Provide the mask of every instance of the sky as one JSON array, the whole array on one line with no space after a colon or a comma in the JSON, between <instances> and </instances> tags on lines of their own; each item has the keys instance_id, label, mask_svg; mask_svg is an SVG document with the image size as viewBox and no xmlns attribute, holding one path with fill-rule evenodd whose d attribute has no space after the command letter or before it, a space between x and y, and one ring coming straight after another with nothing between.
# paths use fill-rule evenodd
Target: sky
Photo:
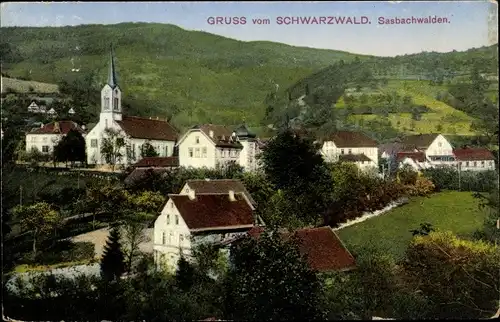
<instances>
[{"instance_id":1,"label":"sky","mask_svg":"<svg viewBox=\"0 0 500 322\"><path fill-rule=\"evenodd\" d=\"M477 1L421 2L399 1L375 2L121 2L79 2L67 3L33 2L1 3L1 26L59 26L89 24L114 24L124 22L150 22L174 24L184 29L203 31L245 41L264 40L284 43L296 46L341 50L354 53L384 56L394 56L428 51L445 52L454 50L461 51L476 47L487 46L498 42L498 9L496 3L482 0ZM286 16L303 17L314 16L357 17L358 22L364 15L372 24L279 25L276 18ZM417 18L432 16L447 18L449 22L442 24L382 25L378 23L378 18L413 17ZM208 23L208 17L246 17L246 25L212 25ZM270 19L270 24L264 25L253 24L252 19Z\"/></svg>"}]
</instances>

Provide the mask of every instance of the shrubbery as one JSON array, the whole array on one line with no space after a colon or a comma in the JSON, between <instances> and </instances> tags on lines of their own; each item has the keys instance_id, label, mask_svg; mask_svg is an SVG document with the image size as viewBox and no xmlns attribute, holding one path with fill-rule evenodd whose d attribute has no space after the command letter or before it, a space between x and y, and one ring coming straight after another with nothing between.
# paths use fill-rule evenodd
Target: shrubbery
<instances>
[{"instance_id":1,"label":"shrubbery","mask_svg":"<svg viewBox=\"0 0 500 322\"><path fill-rule=\"evenodd\" d=\"M496 171L463 171L459 172L457 169L450 167L445 167L443 168L435 168L423 170L423 174L433 182L437 191L444 190L457 190L464 191L487 192L491 190L496 186L497 180L497 176Z\"/></svg>"}]
</instances>

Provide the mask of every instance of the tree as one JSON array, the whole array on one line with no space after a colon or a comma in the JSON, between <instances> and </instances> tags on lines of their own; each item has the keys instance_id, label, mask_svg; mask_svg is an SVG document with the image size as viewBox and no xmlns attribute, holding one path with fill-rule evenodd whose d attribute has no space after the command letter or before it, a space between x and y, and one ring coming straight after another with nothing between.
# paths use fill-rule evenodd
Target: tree
<instances>
[{"instance_id":1,"label":"tree","mask_svg":"<svg viewBox=\"0 0 500 322\"><path fill-rule=\"evenodd\" d=\"M66 136L63 137L59 143L55 146L54 151L54 155L55 161L60 162L69 162L67 161L76 162L74 161L85 162L86 160L86 149L85 140L80 132L76 130L71 129Z\"/></svg>"},{"instance_id":2,"label":"tree","mask_svg":"<svg viewBox=\"0 0 500 322\"><path fill-rule=\"evenodd\" d=\"M141 147L141 156L142 158L147 157L158 157L159 155L152 144L148 141L146 141Z\"/></svg>"},{"instance_id":3,"label":"tree","mask_svg":"<svg viewBox=\"0 0 500 322\"><path fill-rule=\"evenodd\" d=\"M428 236L415 236L407 249L403 266L407 281L413 287L421 291L423 295L427 296L432 304L429 317L440 319L457 318L477 319L491 316L497 309L500 286L498 279L498 272L500 268L500 252L497 247L483 241L472 241L458 238L450 232L430 232Z\"/></svg>"},{"instance_id":4,"label":"tree","mask_svg":"<svg viewBox=\"0 0 500 322\"><path fill-rule=\"evenodd\" d=\"M59 213L53 209L50 205L44 202L40 202L29 206L17 206L13 212L15 217L19 219L22 229L26 231L30 231L33 237L32 252L33 250L33 257L36 257L37 251L37 243L43 238L55 231L56 228L60 227L61 221Z\"/></svg>"},{"instance_id":5,"label":"tree","mask_svg":"<svg viewBox=\"0 0 500 322\"><path fill-rule=\"evenodd\" d=\"M192 264L188 261L182 253L178 262L178 266L175 275L175 279L178 286L181 290L187 290L193 285L195 274L195 269Z\"/></svg>"},{"instance_id":6,"label":"tree","mask_svg":"<svg viewBox=\"0 0 500 322\"><path fill-rule=\"evenodd\" d=\"M118 226L116 226L111 229L109 237L104 248L103 255L101 261L101 276L107 281L119 280L121 276L125 271L124 255L121 249L120 240L120 232Z\"/></svg>"},{"instance_id":7,"label":"tree","mask_svg":"<svg viewBox=\"0 0 500 322\"><path fill-rule=\"evenodd\" d=\"M105 159L106 163L112 165L112 169L115 170L115 165L121 161L123 156L122 150L126 145L124 139L119 130L111 128L107 128L104 132L105 136L103 139L101 147L101 153Z\"/></svg>"},{"instance_id":8,"label":"tree","mask_svg":"<svg viewBox=\"0 0 500 322\"><path fill-rule=\"evenodd\" d=\"M144 218L148 218L147 214L142 213L140 214L130 214L126 219L124 224L122 228L124 245L125 251L125 255L126 271L130 273L132 270L134 260L140 253L140 244L147 241L146 234L145 236L144 231L147 227L147 224L144 223Z\"/></svg>"},{"instance_id":9,"label":"tree","mask_svg":"<svg viewBox=\"0 0 500 322\"><path fill-rule=\"evenodd\" d=\"M258 239L248 238L233 246L231 252L231 265L228 273L225 302L226 308L226 318L236 320L314 320L323 318L320 302L322 297L322 286L318 278L301 255L294 239L284 240L276 231L272 233L264 232Z\"/></svg>"}]
</instances>

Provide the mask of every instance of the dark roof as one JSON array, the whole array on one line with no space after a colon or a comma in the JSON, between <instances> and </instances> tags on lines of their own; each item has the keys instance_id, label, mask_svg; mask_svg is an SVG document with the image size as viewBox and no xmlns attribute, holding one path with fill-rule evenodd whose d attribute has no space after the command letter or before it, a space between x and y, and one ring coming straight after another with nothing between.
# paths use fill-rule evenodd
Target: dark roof
<instances>
[{"instance_id":1,"label":"dark roof","mask_svg":"<svg viewBox=\"0 0 500 322\"><path fill-rule=\"evenodd\" d=\"M329 227L321 227L319 228L308 228L297 230L291 233L287 232L282 232L285 238L292 236L298 237L299 245L299 249L302 255L306 256L308 262L311 268L319 272L325 272L345 270L349 270L355 268L356 264L354 257L346 248L336 233ZM247 234L256 238L265 230L261 227L254 227Z\"/></svg>"},{"instance_id":2,"label":"dark roof","mask_svg":"<svg viewBox=\"0 0 500 322\"><path fill-rule=\"evenodd\" d=\"M164 167L178 167L179 165L179 161L177 157L144 157L136 163L135 162L134 167L138 168L149 167L161 168Z\"/></svg>"},{"instance_id":3,"label":"dark roof","mask_svg":"<svg viewBox=\"0 0 500 322\"><path fill-rule=\"evenodd\" d=\"M72 121L58 121L50 123L49 123L40 128L35 129L27 134L66 134L72 129L76 130L81 133L85 133L85 131L76 123Z\"/></svg>"},{"instance_id":4,"label":"dark roof","mask_svg":"<svg viewBox=\"0 0 500 322\"><path fill-rule=\"evenodd\" d=\"M172 141L176 141L178 136L177 130L171 125L167 121L161 120L144 118L129 116L123 116L122 120L117 122L126 134L134 138L146 139L153 140Z\"/></svg>"},{"instance_id":5,"label":"dark roof","mask_svg":"<svg viewBox=\"0 0 500 322\"><path fill-rule=\"evenodd\" d=\"M333 141L335 145L339 148L358 147L378 147L378 143L363 133L359 132L347 131L339 131L322 139L324 141Z\"/></svg>"},{"instance_id":6,"label":"dark roof","mask_svg":"<svg viewBox=\"0 0 500 322\"><path fill-rule=\"evenodd\" d=\"M200 229L208 230L213 229L236 229L254 225L254 218L252 209L243 196L240 194L234 193L235 201L231 201L228 194L209 194L195 195L195 199L191 200L188 195L169 195L189 229L193 230Z\"/></svg>"},{"instance_id":7,"label":"dark roof","mask_svg":"<svg viewBox=\"0 0 500 322\"><path fill-rule=\"evenodd\" d=\"M146 176L147 171L150 170L154 173L160 175L168 171L168 169L164 168L153 168L151 167L147 168L143 167L145 168L137 168L132 171L124 180L124 184L127 185L131 184L140 180L143 180Z\"/></svg>"},{"instance_id":8,"label":"dark roof","mask_svg":"<svg viewBox=\"0 0 500 322\"><path fill-rule=\"evenodd\" d=\"M426 157L424 152L399 152L396 157L396 161L399 162L403 161L405 158L409 158L415 161L420 162L424 162L426 161Z\"/></svg>"},{"instance_id":9,"label":"dark roof","mask_svg":"<svg viewBox=\"0 0 500 322\"><path fill-rule=\"evenodd\" d=\"M401 142L405 149L427 149L437 137L440 134L421 134L417 135L413 135L402 138Z\"/></svg>"},{"instance_id":10,"label":"dark roof","mask_svg":"<svg viewBox=\"0 0 500 322\"><path fill-rule=\"evenodd\" d=\"M342 154L344 155L339 155L339 159L340 161L349 162L354 162L371 161L370 157L369 159L365 154Z\"/></svg>"},{"instance_id":11,"label":"dark roof","mask_svg":"<svg viewBox=\"0 0 500 322\"><path fill-rule=\"evenodd\" d=\"M243 124L234 130L234 133L240 138L255 138L256 136L255 134L251 133L248 129L245 124Z\"/></svg>"},{"instance_id":12,"label":"dark roof","mask_svg":"<svg viewBox=\"0 0 500 322\"><path fill-rule=\"evenodd\" d=\"M237 193L244 193L248 200L254 205L256 205L256 203L244 185L240 180L228 179L206 179L204 180L187 180L186 183L189 187L195 191L195 194L208 194L221 193L226 194L231 190Z\"/></svg>"},{"instance_id":13,"label":"dark roof","mask_svg":"<svg viewBox=\"0 0 500 322\"><path fill-rule=\"evenodd\" d=\"M217 147L228 148L234 148L241 149L244 147L232 136L233 132L230 128L221 125L207 124L199 125L192 128L195 129L199 129L205 133L214 143ZM213 136L210 135L212 131Z\"/></svg>"},{"instance_id":14,"label":"dark roof","mask_svg":"<svg viewBox=\"0 0 500 322\"><path fill-rule=\"evenodd\" d=\"M113 89L118 86L116 75L114 59L112 46L111 45L110 56L110 60L108 78L108 85Z\"/></svg>"},{"instance_id":15,"label":"dark roof","mask_svg":"<svg viewBox=\"0 0 500 322\"><path fill-rule=\"evenodd\" d=\"M494 156L490 150L483 148L463 148L461 149L457 149L453 150L453 154L455 155L456 159L461 161L490 160L494 160Z\"/></svg>"},{"instance_id":16,"label":"dark roof","mask_svg":"<svg viewBox=\"0 0 500 322\"><path fill-rule=\"evenodd\" d=\"M393 143L386 143L379 145L378 150L379 148L379 154L383 154L384 152L389 155L395 155L400 151L403 149L403 145L401 143L395 142L391 142Z\"/></svg>"}]
</instances>

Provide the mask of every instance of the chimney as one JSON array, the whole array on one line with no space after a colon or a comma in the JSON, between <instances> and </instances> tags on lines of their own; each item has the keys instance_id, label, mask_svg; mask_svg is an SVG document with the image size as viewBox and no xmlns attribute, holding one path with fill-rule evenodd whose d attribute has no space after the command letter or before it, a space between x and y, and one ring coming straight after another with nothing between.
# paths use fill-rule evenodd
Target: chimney
<instances>
[{"instance_id":1,"label":"chimney","mask_svg":"<svg viewBox=\"0 0 500 322\"><path fill-rule=\"evenodd\" d=\"M233 190L229 190L229 200L232 201L236 201L235 197L234 192Z\"/></svg>"},{"instance_id":2,"label":"chimney","mask_svg":"<svg viewBox=\"0 0 500 322\"><path fill-rule=\"evenodd\" d=\"M211 129L209 132L210 139L211 138L215 137L214 136L214 133Z\"/></svg>"},{"instance_id":3,"label":"chimney","mask_svg":"<svg viewBox=\"0 0 500 322\"><path fill-rule=\"evenodd\" d=\"M60 132L60 129L59 122L54 122L54 124L53 131L56 132Z\"/></svg>"},{"instance_id":4,"label":"chimney","mask_svg":"<svg viewBox=\"0 0 500 322\"><path fill-rule=\"evenodd\" d=\"M188 195L188 196L190 200L194 200L196 198L195 191L196 190L193 189L189 190Z\"/></svg>"}]
</instances>

